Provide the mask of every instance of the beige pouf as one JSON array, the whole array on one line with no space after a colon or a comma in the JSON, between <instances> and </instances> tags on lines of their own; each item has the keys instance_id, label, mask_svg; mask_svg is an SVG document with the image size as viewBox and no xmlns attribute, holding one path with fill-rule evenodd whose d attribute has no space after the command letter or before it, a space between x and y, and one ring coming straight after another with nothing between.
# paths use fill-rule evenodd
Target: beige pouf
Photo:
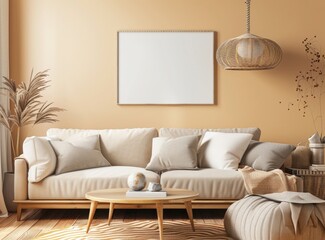
<instances>
[{"instance_id":1,"label":"beige pouf","mask_svg":"<svg viewBox=\"0 0 325 240\"><path fill-rule=\"evenodd\" d=\"M243 240L305 240L309 239L314 240L325 240L325 200L320 199L308 193L294 192L284 192L282 193L276 193L257 196L253 195L248 196L236 202L229 207L225 215L224 222L228 236L234 239Z\"/></svg>"}]
</instances>

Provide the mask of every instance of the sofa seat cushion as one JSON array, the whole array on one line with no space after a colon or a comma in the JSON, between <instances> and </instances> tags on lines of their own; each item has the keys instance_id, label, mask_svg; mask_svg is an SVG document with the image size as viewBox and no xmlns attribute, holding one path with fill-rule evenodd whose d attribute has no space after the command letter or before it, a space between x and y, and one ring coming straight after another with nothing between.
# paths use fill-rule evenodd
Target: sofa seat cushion
<instances>
[{"instance_id":1,"label":"sofa seat cushion","mask_svg":"<svg viewBox=\"0 0 325 240\"><path fill-rule=\"evenodd\" d=\"M188 189L199 193L199 199L240 199L244 197L246 193L243 180L241 174L237 171L225 170L217 169L213 169L205 168L207 169L191 170L177 170L165 172L161 175L161 183L163 188L177 188Z\"/></svg>"},{"instance_id":2,"label":"sofa seat cushion","mask_svg":"<svg viewBox=\"0 0 325 240\"><path fill-rule=\"evenodd\" d=\"M159 175L153 172L138 167L118 166L107 167L95 168L71 172L58 175L52 175L37 183L28 183L28 195L29 199L85 199L85 194L90 191L108 188L128 188L127 179L130 174L137 172L143 173L146 177L147 182L159 182Z\"/></svg>"}]
</instances>

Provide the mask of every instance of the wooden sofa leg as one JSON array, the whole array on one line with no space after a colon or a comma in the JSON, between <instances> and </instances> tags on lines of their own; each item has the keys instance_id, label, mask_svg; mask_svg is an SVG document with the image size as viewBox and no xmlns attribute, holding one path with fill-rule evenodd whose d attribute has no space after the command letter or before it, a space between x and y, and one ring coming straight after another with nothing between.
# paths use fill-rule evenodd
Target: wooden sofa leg
<instances>
[{"instance_id":1,"label":"wooden sofa leg","mask_svg":"<svg viewBox=\"0 0 325 240\"><path fill-rule=\"evenodd\" d=\"M21 204L18 203L17 206L17 221L21 221L21 219L22 209Z\"/></svg>"}]
</instances>

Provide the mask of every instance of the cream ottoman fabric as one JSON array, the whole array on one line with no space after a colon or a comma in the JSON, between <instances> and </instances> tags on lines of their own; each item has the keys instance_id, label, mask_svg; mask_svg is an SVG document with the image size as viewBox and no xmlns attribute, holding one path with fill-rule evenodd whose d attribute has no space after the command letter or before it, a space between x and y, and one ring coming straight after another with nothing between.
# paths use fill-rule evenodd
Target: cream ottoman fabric
<instances>
[{"instance_id":1,"label":"cream ottoman fabric","mask_svg":"<svg viewBox=\"0 0 325 240\"><path fill-rule=\"evenodd\" d=\"M309 239L316 240L325 240L325 200L320 199L308 193L288 192L281 193L267 194L258 196L252 195L246 197L236 202L229 207L225 215L224 224L228 235L234 239L247 240L305 240Z\"/></svg>"}]
</instances>

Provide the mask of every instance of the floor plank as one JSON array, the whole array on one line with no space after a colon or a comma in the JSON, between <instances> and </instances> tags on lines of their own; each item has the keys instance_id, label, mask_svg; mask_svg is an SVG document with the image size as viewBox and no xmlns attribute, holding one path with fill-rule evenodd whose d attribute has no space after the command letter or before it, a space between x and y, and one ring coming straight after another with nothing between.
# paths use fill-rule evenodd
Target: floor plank
<instances>
[{"instance_id":1,"label":"floor plank","mask_svg":"<svg viewBox=\"0 0 325 240\"><path fill-rule=\"evenodd\" d=\"M18 239L20 235L29 230L34 224L38 222L42 215L42 213L41 211L37 211L25 221L18 221L16 220L16 216L14 216L14 219L8 223L3 229L0 227L2 229L0 232L0 239L12 240L13 239Z\"/></svg>"},{"instance_id":2,"label":"floor plank","mask_svg":"<svg viewBox=\"0 0 325 240\"><path fill-rule=\"evenodd\" d=\"M1 219L0 224L0 239L9 240L17 239L22 240L27 240L32 239L51 230L73 227L85 228L88 218L89 210L84 209L60 210L55 210L35 210L25 211L23 217L23 221L16 221L16 214L11 213L8 218ZM156 220L157 216L155 209L115 209L112 221L128 222L138 220L136 221ZM212 209L214 210L195 209L193 211L194 221L196 222L213 224L214 223L223 224L223 219L225 212L224 210L220 210ZM173 221L182 220L188 220L187 212L183 209L164 209L164 220L169 220ZM95 214L94 219L92 224L98 224L107 222L108 213L108 209L98 209Z\"/></svg>"},{"instance_id":3,"label":"floor plank","mask_svg":"<svg viewBox=\"0 0 325 240\"><path fill-rule=\"evenodd\" d=\"M137 211L138 211L140 210L130 209L126 209L124 216L123 222L128 222L136 220Z\"/></svg>"},{"instance_id":4,"label":"floor plank","mask_svg":"<svg viewBox=\"0 0 325 240\"><path fill-rule=\"evenodd\" d=\"M61 211L44 211L42 218L40 218L38 222L25 232L18 238L14 238L12 239L26 240L31 239L43 233L50 231L59 221L63 216L63 212Z\"/></svg>"},{"instance_id":5,"label":"floor plank","mask_svg":"<svg viewBox=\"0 0 325 240\"><path fill-rule=\"evenodd\" d=\"M84 210L80 210L78 213L78 210L65 210L67 213L63 215L63 217L56 223L52 229L61 229L66 228L71 226L75 223L77 219L80 214L79 212L83 211Z\"/></svg>"}]
</instances>

